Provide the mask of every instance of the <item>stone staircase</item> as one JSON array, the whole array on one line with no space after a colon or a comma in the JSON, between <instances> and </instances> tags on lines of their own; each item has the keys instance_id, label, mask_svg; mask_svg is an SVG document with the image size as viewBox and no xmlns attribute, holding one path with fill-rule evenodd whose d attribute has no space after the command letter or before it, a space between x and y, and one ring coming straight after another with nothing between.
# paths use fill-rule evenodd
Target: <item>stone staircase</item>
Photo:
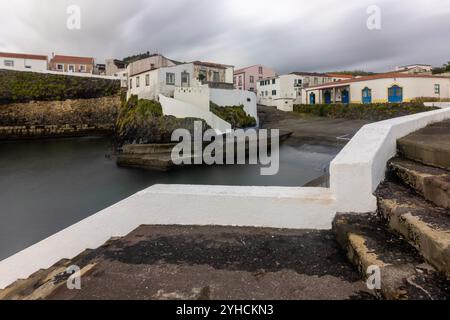
<instances>
[{"instance_id":1,"label":"stone staircase","mask_svg":"<svg viewBox=\"0 0 450 320\"><path fill-rule=\"evenodd\" d=\"M368 266L378 266L381 271L381 288L378 292L380 297L388 299L446 299L450 297L450 121L445 121L427 127L399 140L397 144L398 155L388 163L386 181L381 184L376 193L378 201L378 212L370 214L338 214L333 224L333 228L339 243L345 250L350 260L365 277Z\"/></svg>"}]
</instances>

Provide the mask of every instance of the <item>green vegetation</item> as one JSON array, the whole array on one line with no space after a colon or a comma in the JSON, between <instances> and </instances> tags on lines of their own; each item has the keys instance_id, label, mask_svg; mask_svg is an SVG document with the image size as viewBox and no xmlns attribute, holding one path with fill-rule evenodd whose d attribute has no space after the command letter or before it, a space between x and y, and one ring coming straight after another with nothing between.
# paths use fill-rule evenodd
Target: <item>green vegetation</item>
<instances>
[{"instance_id":1,"label":"green vegetation","mask_svg":"<svg viewBox=\"0 0 450 320\"><path fill-rule=\"evenodd\" d=\"M123 58L122 60L125 64L129 64L136 61L150 57L151 55L149 51L147 51L147 52L134 55Z\"/></svg>"},{"instance_id":2,"label":"green vegetation","mask_svg":"<svg viewBox=\"0 0 450 320\"><path fill-rule=\"evenodd\" d=\"M411 102L416 102L420 103L429 102L450 102L450 99L446 98L445 99L433 97L422 97L413 99L412 100Z\"/></svg>"},{"instance_id":3,"label":"green vegetation","mask_svg":"<svg viewBox=\"0 0 450 320\"><path fill-rule=\"evenodd\" d=\"M298 113L330 118L339 118L357 120L362 120L379 121L403 116L412 114L434 110L435 108L425 107L423 103L417 102L409 102L411 103L392 104L388 103L372 104L327 104L305 105L294 105L294 112Z\"/></svg>"},{"instance_id":4,"label":"green vegetation","mask_svg":"<svg viewBox=\"0 0 450 320\"><path fill-rule=\"evenodd\" d=\"M256 126L256 119L247 114L244 109L244 105L238 106L232 106L220 107L216 104L210 101L210 111L216 115L220 118L230 123L233 128L243 128L252 127Z\"/></svg>"},{"instance_id":5,"label":"green vegetation","mask_svg":"<svg viewBox=\"0 0 450 320\"><path fill-rule=\"evenodd\" d=\"M363 70L355 70L351 71L339 71L329 72L327 73L342 74L356 76L363 76L372 75L376 74L372 72L368 72Z\"/></svg>"},{"instance_id":6,"label":"green vegetation","mask_svg":"<svg viewBox=\"0 0 450 320\"><path fill-rule=\"evenodd\" d=\"M0 104L19 103L33 101L59 101L69 99L82 99L97 98L115 95L120 92L120 81L105 79L60 75L46 74L30 72L24 72L5 70L0 70Z\"/></svg>"},{"instance_id":7,"label":"green vegetation","mask_svg":"<svg viewBox=\"0 0 450 320\"><path fill-rule=\"evenodd\" d=\"M433 68L432 73L435 74L445 73L450 72L450 61L446 64L445 64L441 67Z\"/></svg>"},{"instance_id":8,"label":"green vegetation","mask_svg":"<svg viewBox=\"0 0 450 320\"><path fill-rule=\"evenodd\" d=\"M187 118L181 119L171 116L164 116L162 110L160 103L156 101L140 99L133 94L128 101L122 95L122 102L117 122L116 144L120 146L126 144L171 143L172 132L177 129L188 129L193 135L194 127L194 121L202 121L204 131L210 128L203 120L194 118Z\"/></svg>"}]
</instances>

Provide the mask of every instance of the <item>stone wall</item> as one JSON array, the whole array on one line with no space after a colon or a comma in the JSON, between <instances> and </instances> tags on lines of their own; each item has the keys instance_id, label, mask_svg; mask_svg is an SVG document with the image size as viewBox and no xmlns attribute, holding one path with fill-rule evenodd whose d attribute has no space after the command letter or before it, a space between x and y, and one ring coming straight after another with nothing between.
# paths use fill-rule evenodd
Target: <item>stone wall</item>
<instances>
[{"instance_id":1,"label":"stone wall","mask_svg":"<svg viewBox=\"0 0 450 320\"><path fill-rule=\"evenodd\" d=\"M10 104L0 106L0 139L42 138L55 137L80 136L94 134L108 134L114 131L118 110L120 106L120 97L118 96L90 99L85 99L58 101L44 101L25 103Z\"/></svg>"}]
</instances>

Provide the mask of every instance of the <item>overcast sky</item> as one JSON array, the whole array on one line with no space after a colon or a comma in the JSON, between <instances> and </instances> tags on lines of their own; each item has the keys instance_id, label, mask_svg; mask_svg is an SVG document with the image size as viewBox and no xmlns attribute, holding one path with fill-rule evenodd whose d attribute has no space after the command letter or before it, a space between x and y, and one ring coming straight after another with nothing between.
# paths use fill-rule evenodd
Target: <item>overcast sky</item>
<instances>
[{"instance_id":1,"label":"overcast sky","mask_svg":"<svg viewBox=\"0 0 450 320\"><path fill-rule=\"evenodd\" d=\"M260 63L274 68L280 73L295 71L326 71L356 69L372 71L388 71L401 64L424 63L439 66L450 60L450 0L233 0L0 0L0 51L9 51L52 55L52 52L69 55L93 56L99 61L112 57L119 58L145 51L158 52L180 61L202 60L232 64L238 67ZM70 30L65 26L68 16L66 12L68 5L78 5L81 9L81 30ZM366 11L369 5L378 5L381 10L381 30L370 30L365 26L369 16Z\"/></svg>"}]
</instances>

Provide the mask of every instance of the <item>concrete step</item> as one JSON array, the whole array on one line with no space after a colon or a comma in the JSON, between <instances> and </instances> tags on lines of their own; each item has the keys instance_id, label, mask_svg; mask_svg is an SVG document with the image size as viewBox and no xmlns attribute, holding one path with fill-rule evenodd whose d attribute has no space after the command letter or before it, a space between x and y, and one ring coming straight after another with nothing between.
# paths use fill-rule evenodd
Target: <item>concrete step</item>
<instances>
[{"instance_id":1,"label":"concrete step","mask_svg":"<svg viewBox=\"0 0 450 320\"><path fill-rule=\"evenodd\" d=\"M427 165L450 170L450 121L446 121L434 124L411 134L397 141L398 150L400 155L408 159L420 162Z\"/></svg>"},{"instance_id":2,"label":"concrete step","mask_svg":"<svg viewBox=\"0 0 450 320\"><path fill-rule=\"evenodd\" d=\"M392 300L405 299L450 299L450 292L449 283L431 266L427 264L414 248L402 239L388 231L386 225L374 214L338 214L333 223L333 230L339 243L346 253L350 261L356 266L363 277L367 278L368 267L375 266L379 268L381 276L381 288L375 292L383 298Z\"/></svg>"},{"instance_id":3,"label":"concrete step","mask_svg":"<svg viewBox=\"0 0 450 320\"><path fill-rule=\"evenodd\" d=\"M388 164L388 171L391 176L407 186L413 188L415 192L421 195L427 200L443 208L450 209L450 172L442 169L423 165L419 163L412 161L399 158L393 158Z\"/></svg>"},{"instance_id":4,"label":"concrete step","mask_svg":"<svg viewBox=\"0 0 450 320\"><path fill-rule=\"evenodd\" d=\"M379 214L387 220L389 225L390 229L405 237L407 241L417 249L426 260L438 270L445 273L450 277L450 211L436 206L428 202L408 188L398 184L389 181L383 183L377 191Z\"/></svg>"}]
</instances>

